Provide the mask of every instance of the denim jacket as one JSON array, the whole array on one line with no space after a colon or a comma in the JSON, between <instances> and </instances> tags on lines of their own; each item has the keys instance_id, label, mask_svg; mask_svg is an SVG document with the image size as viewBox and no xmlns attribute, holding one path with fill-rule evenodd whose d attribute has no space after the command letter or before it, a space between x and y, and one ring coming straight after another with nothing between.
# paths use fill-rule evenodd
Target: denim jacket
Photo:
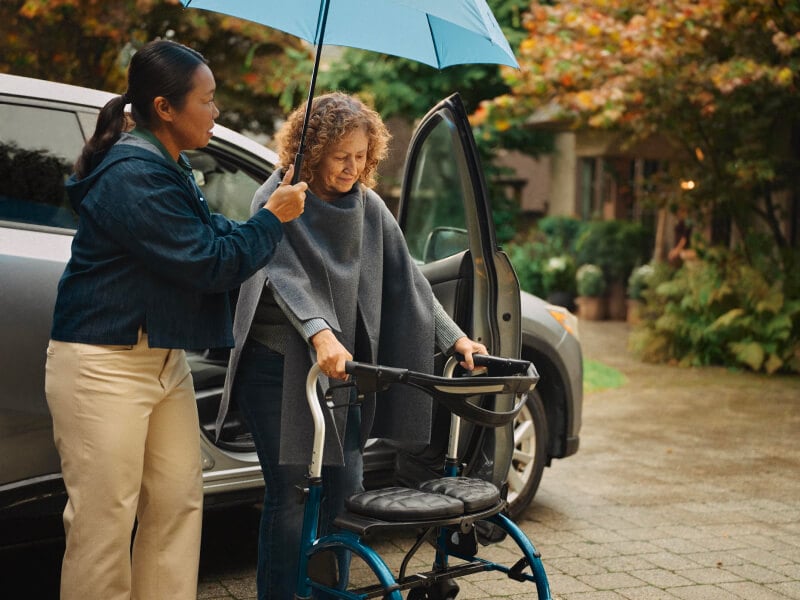
<instances>
[{"instance_id":1,"label":"denim jacket","mask_svg":"<svg viewBox=\"0 0 800 600\"><path fill-rule=\"evenodd\" d=\"M145 327L151 347L194 349L233 346L229 293L268 262L282 236L281 222L270 212L262 209L242 224L210 212L183 156L179 163L168 159L150 141L125 133L90 174L78 182L73 174L67 185L69 197L80 218L72 246L72 254L59 283L51 337L61 341L97 344L136 344L139 327Z\"/></svg>"}]
</instances>

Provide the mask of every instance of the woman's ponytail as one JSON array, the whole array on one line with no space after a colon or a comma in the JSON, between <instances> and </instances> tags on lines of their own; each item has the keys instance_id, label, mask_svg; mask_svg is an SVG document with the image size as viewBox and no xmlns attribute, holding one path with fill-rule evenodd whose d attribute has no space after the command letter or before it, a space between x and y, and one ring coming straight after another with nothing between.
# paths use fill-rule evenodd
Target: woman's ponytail
<instances>
[{"instance_id":1,"label":"woman's ponytail","mask_svg":"<svg viewBox=\"0 0 800 600\"><path fill-rule=\"evenodd\" d=\"M112 99L102 108L98 116L95 132L84 146L75 164L75 173L78 180L82 179L94 169L106 153L128 127L128 121L124 111L125 106L129 101L126 94Z\"/></svg>"}]
</instances>

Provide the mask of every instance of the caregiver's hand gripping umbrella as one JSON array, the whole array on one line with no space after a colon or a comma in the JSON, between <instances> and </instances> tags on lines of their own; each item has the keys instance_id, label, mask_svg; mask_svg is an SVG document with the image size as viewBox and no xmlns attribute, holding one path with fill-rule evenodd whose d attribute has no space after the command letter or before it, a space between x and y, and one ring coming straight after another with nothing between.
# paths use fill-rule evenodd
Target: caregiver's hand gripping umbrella
<instances>
[{"instance_id":1,"label":"caregiver's hand gripping umbrella","mask_svg":"<svg viewBox=\"0 0 800 600\"><path fill-rule=\"evenodd\" d=\"M485 0L294 0L290 3L280 0L182 0L184 6L219 12L269 26L294 35L316 45L316 53L306 108L306 115L295 165L294 179L299 178L307 126L323 44L354 47L415 60L440 69L451 65L479 63L503 64L518 67L516 59L495 18Z\"/></svg>"}]
</instances>

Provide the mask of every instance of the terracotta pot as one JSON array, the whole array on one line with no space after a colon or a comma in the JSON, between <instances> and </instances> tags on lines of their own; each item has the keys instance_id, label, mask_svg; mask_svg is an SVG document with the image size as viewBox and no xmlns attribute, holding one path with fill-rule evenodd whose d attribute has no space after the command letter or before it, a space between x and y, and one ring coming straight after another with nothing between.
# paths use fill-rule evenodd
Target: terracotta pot
<instances>
[{"instance_id":1,"label":"terracotta pot","mask_svg":"<svg viewBox=\"0 0 800 600\"><path fill-rule=\"evenodd\" d=\"M594 320L604 320L606 317L606 300L604 297L582 296L578 296L575 300L577 307L577 311L579 319Z\"/></svg>"}]
</instances>

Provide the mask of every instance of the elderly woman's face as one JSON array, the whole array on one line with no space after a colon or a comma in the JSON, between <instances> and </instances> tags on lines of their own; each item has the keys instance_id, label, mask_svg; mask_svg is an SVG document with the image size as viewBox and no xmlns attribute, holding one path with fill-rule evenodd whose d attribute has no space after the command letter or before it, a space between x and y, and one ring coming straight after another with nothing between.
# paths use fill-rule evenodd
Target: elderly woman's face
<instances>
[{"instance_id":1,"label":"elderly woman's face","mask_svg":"<svg viewBox=\"0 0 800 600\"><path fill-rule=\"evenodd\" d=\"M366 165L369 139L365 128L359 128L348 134L339 142L331 147L320 162L311 190L320 198L329 202L337 199L349 192L358 180Z\"/></svg>"}]
</instances>

